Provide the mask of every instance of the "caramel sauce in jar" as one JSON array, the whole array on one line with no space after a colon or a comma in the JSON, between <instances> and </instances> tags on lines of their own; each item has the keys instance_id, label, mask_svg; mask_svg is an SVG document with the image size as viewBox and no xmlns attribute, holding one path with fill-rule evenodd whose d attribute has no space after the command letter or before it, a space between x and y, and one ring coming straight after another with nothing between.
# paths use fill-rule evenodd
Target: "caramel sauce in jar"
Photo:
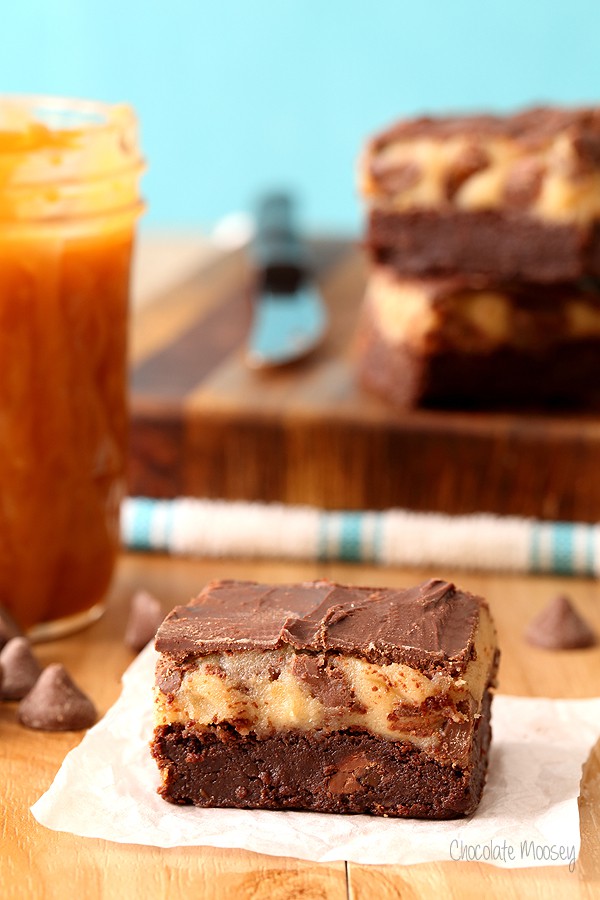
<instances>
[{"instance_id":1,"label":"caramel sauce in jar","mask_svg":"<svg viewBox=\"0 0 600 900\"><path fill-rule=\"evenodd\" d=\"M124 492L127 443L127 339L130 268L136 221L142 209L138 188L143 165L138 149L135 116L129 107L47 98L0 98L0 485L0 602L24 628L41 637L64 633L98 617L111 578L119 545L119 505Z\"/></svg>"}]
</instances>

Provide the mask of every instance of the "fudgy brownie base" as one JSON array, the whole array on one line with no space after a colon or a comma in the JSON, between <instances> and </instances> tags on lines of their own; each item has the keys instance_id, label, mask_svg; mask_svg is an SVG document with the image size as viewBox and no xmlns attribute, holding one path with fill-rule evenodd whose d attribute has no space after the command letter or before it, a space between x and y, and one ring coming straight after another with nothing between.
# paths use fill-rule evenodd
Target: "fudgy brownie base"
<instances>
[{"instance_id":1,"label":"fudgy brownie base","mask_svg":"<svg viewBox=\"0 0 600 900\"><path fill-rule=\"evenodd\" d=\"M461 768L442 764L405 742L388 741L363 732L286 732L260 740L251 734L243 736L227 725L198 731L180 724L160 726L156 729L152 752L162 771L164 781L159 793L169 802L207 807L290 809L332 813L369 814L434 819L451 819L471 814L478 805L485 782L491 733L490 722L490 695L487 691L474 733L470 766Z\"/></svg>"},{"instance_id":2,"label":"fudgy brownie base","mask_svg":"<svg viewBox=\"0 0 600 900\"><path fill-rule=\"evenodd\" d=\"M487 210L467 212L434 210L397 212L391 210L373 209L370 214L367 227L366 246L374 262L391 266L401 274L412 275L459 273L483 275L495 280L553 283L575 281L587 277L600 278L600 225L596 223L589 227L545 222L521 212Z\"/></svg>"}]
</instances>

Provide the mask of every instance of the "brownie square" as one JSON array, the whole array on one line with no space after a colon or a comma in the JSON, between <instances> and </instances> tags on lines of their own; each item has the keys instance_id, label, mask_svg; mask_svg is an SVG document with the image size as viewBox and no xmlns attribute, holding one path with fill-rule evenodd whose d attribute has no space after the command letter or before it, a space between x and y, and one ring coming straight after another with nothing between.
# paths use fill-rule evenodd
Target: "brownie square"
<instances>
[{"instance_id":1,"label":"brownie square","mask_svg":"<svg viewBox=\"0 0 600 900\"><path fill-rule=\"evenodd\" d=\"M485 781L490 740L490 704L498 658L494 626L486 602L445 582L433 580L406 590L342 586L325 581L280 585L229 581L211 582L190 605L174 609L157 633L156 718L152 750L162 776L161 795L170 802L202 806L302 810L443 819L471 814L479 802Z\"/></svg>"}]
</instances>

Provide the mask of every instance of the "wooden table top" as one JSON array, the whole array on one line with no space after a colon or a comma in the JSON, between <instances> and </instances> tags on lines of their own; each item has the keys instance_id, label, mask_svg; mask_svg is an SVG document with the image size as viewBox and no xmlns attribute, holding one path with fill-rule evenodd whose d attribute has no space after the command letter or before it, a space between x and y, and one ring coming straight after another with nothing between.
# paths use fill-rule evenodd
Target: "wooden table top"
<instances>
[{"instance_id":1,"label":"wooden table top","mask_svg":"<svg viewBox=\"0 0 600 900\"><path fill-rule=\"evenodd\" d=\"M245 851L207 848L157 849L75 837L40 827L28 809L50 785L66 753L82 739L79 733L45 733L26 730L15 723L14 704L0 705L1 810L0 831L0 895L3 900L76 897L129 898L182 897L252 900L294 897L362 900L427 897L498 897L591 898L597 895L600 875L600 743L584 768L580 804L583 848L573 874L565 867L501 870L485 864L446 861L412 866L368 866L342 863L319 864L255 854ZM142 586L159 597L166 611L176 603L188 601L209 578L228 577L283 581L325 577L348 583L405 585L418 582L433 573L342 564L223 561L195 561L143 555L125 555L121 560L105 617L93 627L68 638L36 647L42 663L63 662L104 713L119 695L121 675L133 658L122 642L129 597ZM496 621L503 655L499 691L530 696L591 697L600 693L600 648L554 654L526 646L521 637L525 623L557 592L566 592L600 633L600 589L593 580L435 572L489 599Z\"/></svg>"}]
</instances>

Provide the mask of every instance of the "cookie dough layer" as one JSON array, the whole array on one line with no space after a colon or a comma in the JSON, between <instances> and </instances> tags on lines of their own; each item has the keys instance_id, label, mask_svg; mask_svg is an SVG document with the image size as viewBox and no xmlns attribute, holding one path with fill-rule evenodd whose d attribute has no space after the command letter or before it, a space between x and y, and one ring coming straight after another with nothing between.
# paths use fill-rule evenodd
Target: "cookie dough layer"
<instances>
[{"instance_id":1,"label":"cookie dough layer","mask_svg":"<svg viewBox=\"0 0 600 900\"><path fill-rule=\"evenodd\" d=\"M524 285L494 286L460 277L432 278L410 278L399 276L391 268L380 266L372 270L367 287L365 303L369 314L383 339L392 344L407 344L416 352L432 353L447 350L454 350L465 353L487 353L504 346L520 351L534 353L571 341L600 340L600 290L583 289L574 284L557 287Z\"/></svg>"},{"instance_id":2,"label":"cookie dough layer","mask_svg":"<svg viewBox=\"0 0 600 900\"><path fill-rule=\"evenodd\" d=\"M374 207L391 211L450 208L470 212L487 209L525 209L530 216L551 223L575 223L586 225L600 217L600 109L590 108L579 109L535 108L510 116L469 116L446 118L423 118L404 121L375 137L368 146L361 167L361 187L364 195Z\"/></svg>"}]
</instances>

